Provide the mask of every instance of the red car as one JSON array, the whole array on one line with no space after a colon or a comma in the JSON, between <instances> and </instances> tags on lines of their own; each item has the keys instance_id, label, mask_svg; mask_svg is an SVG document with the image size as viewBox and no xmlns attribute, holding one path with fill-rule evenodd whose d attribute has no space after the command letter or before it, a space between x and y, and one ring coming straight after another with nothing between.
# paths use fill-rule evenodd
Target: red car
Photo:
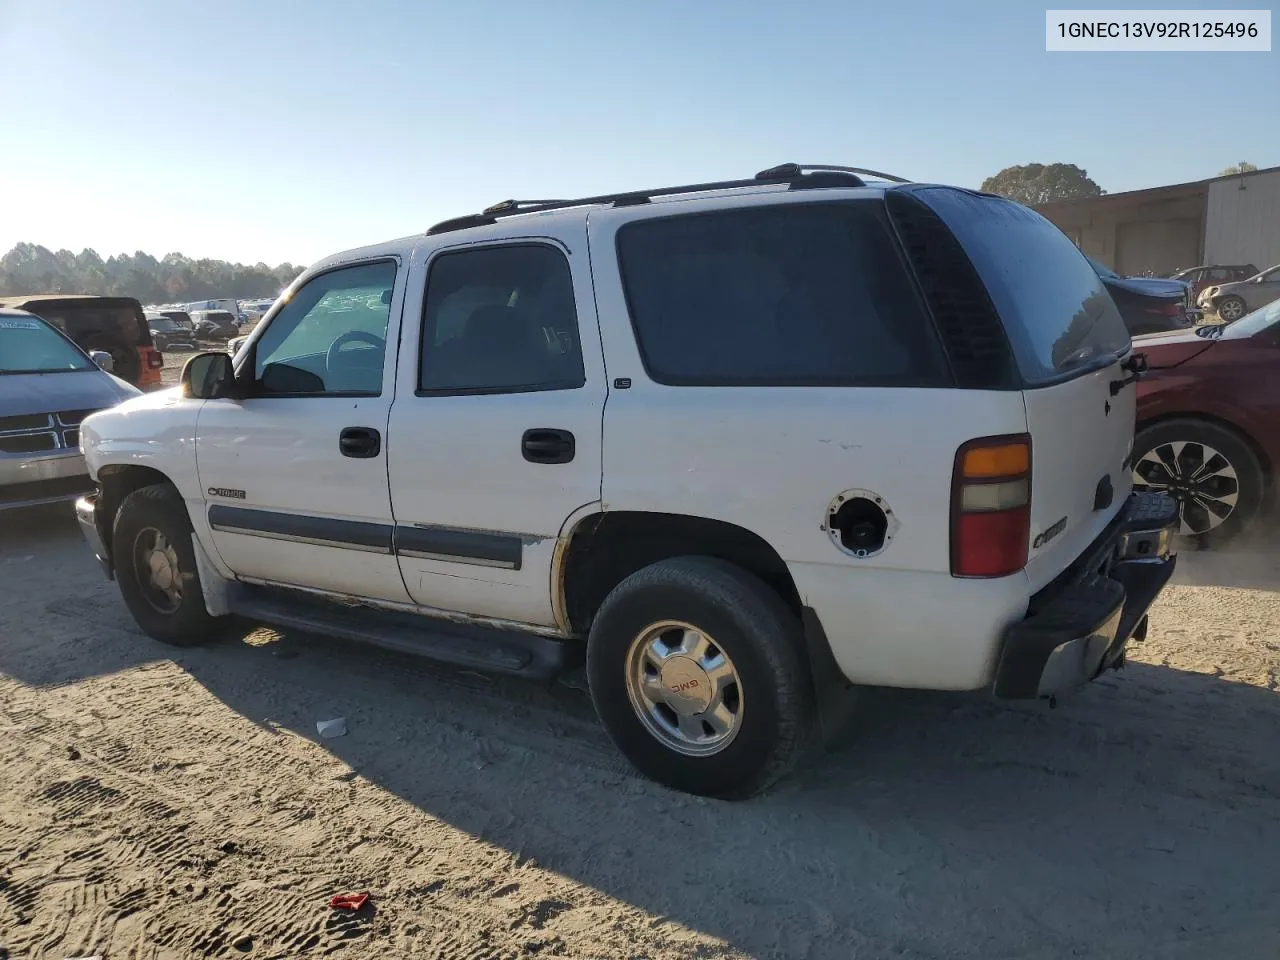
<instances>
[{"instance_id":1,"label":"red car","mask_svg":"<svg viewBox=\"0 0 1280 960\"><path fill-rule=\"evenodd\" d=\"M1204 544L1222 542L1240 532L1259 511L1274 506L1273 472L1280 466L1280 300L1230 323L1137 338L1133 350L1146 355L1149 369L1138 382L1137 431L1132 459L1135 489L1167 491L1179 502L1183 534Z\"/></svg>"}]
</instances>

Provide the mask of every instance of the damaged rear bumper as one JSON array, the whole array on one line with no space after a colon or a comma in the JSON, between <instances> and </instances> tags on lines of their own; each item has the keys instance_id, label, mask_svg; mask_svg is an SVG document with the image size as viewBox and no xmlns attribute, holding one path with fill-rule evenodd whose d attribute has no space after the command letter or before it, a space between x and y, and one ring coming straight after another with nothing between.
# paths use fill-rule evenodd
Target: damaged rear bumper
<instances>
[{"instance_id":1,"label":"damaged rear bumper","mask_svg":"<svg viewBox=\"0 0 1280 960\"><path fill-rule=\"evenodd\" d=\"M1175 501L1161 494L1134 493L1108 529L1065 574L1034 597L1027 617L1007 629L994 683L994 695L1006 698L1030 698L1060 695L1123 663L1125 647L1130 638L1144 639L1147 627L1147 611L1172 575L1177 557L1169 552L1178 517Z\"/></svg>"}]
</instances>

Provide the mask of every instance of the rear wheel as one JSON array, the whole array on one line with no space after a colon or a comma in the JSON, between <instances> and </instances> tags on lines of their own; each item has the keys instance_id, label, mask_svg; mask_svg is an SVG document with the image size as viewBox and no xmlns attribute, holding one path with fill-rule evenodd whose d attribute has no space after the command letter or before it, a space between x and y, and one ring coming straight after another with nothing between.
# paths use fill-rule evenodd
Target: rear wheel
<instances>
[{"instance_id":1,"label":"rear wheel","mask_svg":"<svg viewBox=\"0 0 1280 960\"><path fill-rule=\"evenodd\" d=\"M798 620L771 588L749 573L723 561L705 557L683 557L658 562L628 577L609 594L592 624L587 650L587 671L593 703L614 743L642 773L677 790L729 799L741 799L757 794L786 773L809 740L813 715L812 689L800 655L802 636Z\"/></svg>"},{"instance_id":2,"label":"rear wheel","mask_svg":"<svg viewBox=\"0 0 1280 960\"><path fill-rule=\"evenodd\" d=\"M1241 317L1246 311L1246 305L1244 300L1237 296L1229 296L1220 301L1217 311L1221 319L1226 322L1231 322Z\"/></svg>"},{"instance_id":3,"label":"rear wheel","mask_svg":"<svg viewBox=\"0 0 1280 960\"><path fill-rule=\"evenodd\" d=\"M220 622L207 612L196 565L190 521L180 493L168 483L141 488L125 497L116 516L113 532L113 554L117 579L124 600L136 622L153 638L175 646L197 645L211 638Z\"/></svg>"},{"instance_id":4,"label":"rear wheel","mask_svg":"<svg viewBox=\"0 0 1280 960\"><path fill-rule=\"evenodd\" d=\"M1135 490L1167 493L1179 503L1180 535L1206 546L1224 542L1240 533L1260 508L1266 477L1256 454L1242 437L1228 428L1205 420L1182 419L1162 422L1140 431L1135 440L1133 478Z\"/></svg>"}]
</instances>

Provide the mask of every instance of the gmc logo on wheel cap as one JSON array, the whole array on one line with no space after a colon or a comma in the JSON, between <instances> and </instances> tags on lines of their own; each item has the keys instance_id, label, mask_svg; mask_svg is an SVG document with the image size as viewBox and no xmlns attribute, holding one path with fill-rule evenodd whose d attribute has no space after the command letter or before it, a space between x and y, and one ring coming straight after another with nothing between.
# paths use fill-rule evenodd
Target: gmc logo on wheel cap
<instances>
[{"instance_id":1,"label":"gmc logo on wheel cap","mask_svg":"<svg viewBox=\"0 0 1280 960\"><path fill-rule=\"evenodd\" d=\"M671 687L672 692L679 693L697 686L699 682L697 678L695 678L676 684Z\"/></svg>"}]
</instances>

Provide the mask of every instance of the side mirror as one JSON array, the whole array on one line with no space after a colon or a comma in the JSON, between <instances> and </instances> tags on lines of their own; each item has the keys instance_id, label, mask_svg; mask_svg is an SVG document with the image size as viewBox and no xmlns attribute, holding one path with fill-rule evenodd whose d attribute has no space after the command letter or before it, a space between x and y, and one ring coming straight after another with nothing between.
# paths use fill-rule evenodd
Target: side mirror
<instances>
[{"instance_id":1,"label":"side mirror","mask_svg":"<svg viewBox=\"0 0 1280 960\"><path fill-rule=\"evenodd\" d=\"M89 355L94 364L106 372L112 372L114 368L114 361L112 356L108 351L92 350Z\"/></svg>"},{"instance_id":2,"label":"side mirror","mask_svg":"<svg viewBox=\"0 0 1280 960\"><path fill-rule=\"evenodd\" d=\"M181 373L180 381L184 397L207 400L226 398L232 396L234 383L234 371L231 357L222 352L206 352L194 356L187 361Z\"/></svg>"}]
</instances>

